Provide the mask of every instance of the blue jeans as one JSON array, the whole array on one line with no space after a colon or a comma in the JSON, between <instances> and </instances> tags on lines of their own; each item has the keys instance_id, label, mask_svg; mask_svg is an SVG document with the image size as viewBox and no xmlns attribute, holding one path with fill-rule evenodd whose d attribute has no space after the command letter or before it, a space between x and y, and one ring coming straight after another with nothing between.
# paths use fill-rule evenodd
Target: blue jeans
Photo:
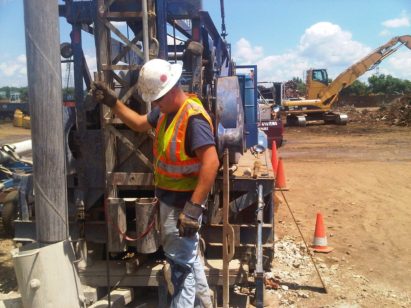
<instances>
[{"instance_id":1,"label":"blue jeans","mask_svg":"<svg viewBox=\"0 0 411 308\"><path fill-rule=\"evenodd\" d=\"M176 226L179 214L181 213L182 209L170 206L160 201L160 217L161 239L162 245L166 256L170 261L172 272L172 276L178 281L178 285L175 285L175 291L172 297L171 307L176 308L185 307L212 307L210 292L201 259L198 254L198 247L199 237L198 233L191 238L183 237L179 237L179 232Z\"/></svg>"}]
</instances>

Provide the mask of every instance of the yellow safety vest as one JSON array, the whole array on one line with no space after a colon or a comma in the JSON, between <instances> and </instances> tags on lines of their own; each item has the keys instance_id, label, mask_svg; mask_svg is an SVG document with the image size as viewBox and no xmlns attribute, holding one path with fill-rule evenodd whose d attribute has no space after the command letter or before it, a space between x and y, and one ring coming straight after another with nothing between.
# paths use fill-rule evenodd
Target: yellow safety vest
<instances>
[{"instance_id":1,"label":"yellow safety vest","mask_svg":"<svg viewBox=\"0 0 411 308\"><path fill-rule=\"evenodd\" d=\"M156 186L162 189L174 191L193 191L197 185L200 166L200 162L198 158L188 156L185 150L185 142L187 125L191 116L201 114L209 123L213 131L211 118L203 107L201 102L196 96L189 96L189 98L185 101L176 114L166 130L167 114L161 114L156 127L156 137L153 148L155 163L155 182Z\"/></svg>"}]
</instances>

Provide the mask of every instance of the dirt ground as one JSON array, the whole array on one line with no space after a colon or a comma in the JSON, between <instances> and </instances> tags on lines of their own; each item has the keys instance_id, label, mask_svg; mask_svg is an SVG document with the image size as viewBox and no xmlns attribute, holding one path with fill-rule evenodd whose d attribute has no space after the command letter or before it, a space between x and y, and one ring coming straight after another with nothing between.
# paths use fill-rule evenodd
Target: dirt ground
<instances>
[{"instance_id":1,"label":"dirt ground","mask_svg":"<svg viewBox=\"0 0 411 308\"><path fill-rule=\"evenodd\" d=\"M282 201L275 215L277 239L272 278L280 283L278 290L268 290L269 306L294 307L411 307L411 127L390 126L380 123L351 122L346 126L319 125L302 128L285 128L285 145L278 150L279 156L283 158L288 191L284 195L308 244L312 243L317 213L322 213L329 245L335 248L330 254L313 254L328 293L321 293L321 284L281 193L276 192ZM12 242L3 238L4 233L0 233L0 299L15 296L16 286L9 251L13 246ZM4 126L0 126L0 143L4 142Z\"/></svg>"},{"instance_id":2,"label":"dirt ground","mask_svg":"<svg viewBox=\"0 0 411 308\"><path fill-rule=\"evenodd\" d=\"M322 277L327 287L328 294L313 291L313 287L321 287L321 283L307 254L298 231L282 195L277 193L282 199L277 216L277 235L281 241L276 244L276 259L273 271L280 282L280 289L274 292L279 298L280 306L313 307L411 307L411 299L411 128L374 123L357 122L342 126L319 125L302 128L286 128L285 134L286 144L277 151L284 162L288 190L284 195L308 244L312 244L317 214L322 212L329 246L336 248L331 253L314 255ZM283 253L289 252L285 259Z\"/></svg>"},{"instance_id":3,"label":"dirt ground","mask_svg":"<svg viewBox=\"0 0 411 308\"><path fill-rule=\"evenodd\" d=\"M28 129L13 126L11 122L7 122L3 121L0 120L0 145L3 145L9 143L13 143L23 141L31 138L31 131Z\"/></svg>"}]
</instances>

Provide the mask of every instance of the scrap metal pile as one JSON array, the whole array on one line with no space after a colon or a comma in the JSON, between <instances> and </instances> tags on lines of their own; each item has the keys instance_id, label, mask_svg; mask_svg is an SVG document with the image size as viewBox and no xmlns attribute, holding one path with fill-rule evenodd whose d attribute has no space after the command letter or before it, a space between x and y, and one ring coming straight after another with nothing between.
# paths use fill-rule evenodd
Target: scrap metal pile
<instances>
[{"instance_id":1,"label":"scrap metal pile","mask_svg":"<svg viewBox=\"0 0 411 308\"><path fill-rule=\"evenodd\" d=\"M285 99L298 98L304 96L304 93L302 93L297 89L297 85L298 86L296 82L292 80L290 80L285 83L284 84L284 97Z\"/></svg>"},{"instance_id":2,"label":"scrap metal pile","mask_svg":"<svg viewBox=\"0 0 411 308\"><path fill-rule=\"evenodd\" d=\"M343 106L338 108L339 111L342 111L348 114L351 122L372 122L374 123L379 122L390 125L401 126L411 126L411 96L404 96L394 100L387 104L382 105L378 110L374 111L367 109L358 110L353 105L349 106Z\"/></svg>"}]
</instances>

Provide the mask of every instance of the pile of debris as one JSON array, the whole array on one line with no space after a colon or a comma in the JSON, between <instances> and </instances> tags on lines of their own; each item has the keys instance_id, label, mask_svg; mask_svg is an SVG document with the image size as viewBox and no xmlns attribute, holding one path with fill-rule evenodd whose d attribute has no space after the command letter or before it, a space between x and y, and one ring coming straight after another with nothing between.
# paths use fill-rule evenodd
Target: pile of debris
<instances>
[{"instance_id":1,"label":"pile of debris","mask_svg":"<svg viewBox=\"0 0 411 308\"><path fill-rule=\"evenodd\" d=\"M288 286L294 283L303 284L309 280L314 271L313 265L310 260L309 253L306 248L304 242L300 241L293 237L289 236L286 236L275 242L275 249L274 266L271 273L273 277L280 280L279 283L281 289L288 290Z\"/></svg>"},{"instance_id":2,"label":"pile of debris","mask_svg":"<svg viewBox=\"0 0 411 308\"><path fill-rule=\"evenodd\" d=\"M389 125L404 126L411 126L411 96L404 96L394 100L388 104L381 106L379 109L373 110L373 108L358 109L353 106L348 105L337 108L339 112L346 113L348 116L350 122L379 122L384 123Z\"/></svg>"},{"instance_id":3,"label":"pile of debris","mask_svg":"<svg viewBox=\"0 0 411 308\"><path fill-rule=\"evenodd\" d=\"M404 96L391 102L388 106L384 106L380 108L379 113L384 115L385 119L392 125L403 126L411 126L411 96Z\"/></svg>"},{"instance_id":4,"label":"pile of debris","mask_svg":"<svg viewBox=\"0 0 411 308\"><path fill-rule=\"evenodd\" d=\"M285 99L296 98L303 96L301 92L297 89L298 87L297 83L295 81L291 80L284 83L284 97Z\"/></svg>"}]
</instances>

